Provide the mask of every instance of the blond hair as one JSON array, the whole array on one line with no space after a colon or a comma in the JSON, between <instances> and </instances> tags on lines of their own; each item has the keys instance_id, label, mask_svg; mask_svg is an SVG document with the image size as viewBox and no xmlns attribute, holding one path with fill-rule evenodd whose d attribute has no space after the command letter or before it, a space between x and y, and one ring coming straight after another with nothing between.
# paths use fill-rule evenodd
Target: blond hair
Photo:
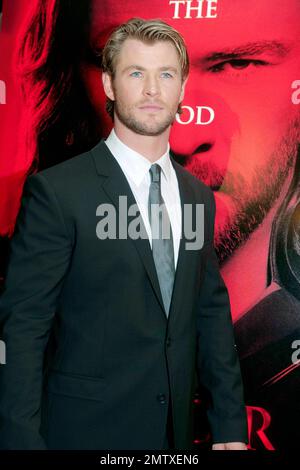
<instances>
[{"instance_id":1,"label":"blond hair","mask_svg":"<svg viewBox=\"0 0 300 470\"><path fill-rule=\"evenodd\" d=\"M126 39L130 38L139 40L145 43L152 44L158 41L169 41L174 45L178 54L181 69L182 81L184 81L189 72L189 58L184 40L180 33L166 23L159 19L146 20L139 18L132 18L115 29L107 41L102 52L102 70L110 75L114 79L116 68L116 62L122 46ZM114 102L107 97L106 102L106 110L113 120L114 114ZM178 112L181 115L182 109L179 103Z\"/></svg>"}]
</instances>

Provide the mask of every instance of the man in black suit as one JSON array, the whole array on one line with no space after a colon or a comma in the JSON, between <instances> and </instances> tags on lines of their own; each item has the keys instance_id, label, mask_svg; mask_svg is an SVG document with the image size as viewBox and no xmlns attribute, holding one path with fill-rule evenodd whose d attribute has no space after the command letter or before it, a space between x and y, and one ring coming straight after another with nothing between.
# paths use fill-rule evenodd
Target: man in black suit
<instances>
[{"instance_id":1,"label":"man in black suit","mask_svg":"<svg viewBox=\"0 0 300 470\"><path fill-rule=\"evenodd\" d=\"M12 243L5 289L1 299L0 312L7 352L7 364L1 368L0 393L0 448L13 449L191 449L192 427L192 400L197 378L211 393L211 405L208 411L215 449L246 449L247 429L239 365L235 347L227 291L220 275L213 243L215 204L212 192L169 157L168 139L171 125L183 99L189 64L184 42L178 33L164 22L133 19L118 28L107 42L103 52L103 86L108 99L106 108L114 120L114 129L106 141L102 141L90 151L28 178L25 185L21 207ZM203 229L205 242L192 244L185 224L196 220L195 241ZM198 207L204 207L204 222L199 227ZM124 214L123 197L129 211ZM186 218L186 207L192 210Z\"/></svg>"}]
</instances>

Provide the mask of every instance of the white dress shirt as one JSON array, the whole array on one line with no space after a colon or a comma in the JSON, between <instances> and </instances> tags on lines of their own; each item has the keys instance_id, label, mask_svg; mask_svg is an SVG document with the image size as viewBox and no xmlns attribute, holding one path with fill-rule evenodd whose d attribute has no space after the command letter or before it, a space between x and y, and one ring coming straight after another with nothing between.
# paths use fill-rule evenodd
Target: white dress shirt
<instances>
[{"instance_id":1,"label":"white dress shirt","mask_svg":"<svg viewBox=\"0 0 300 470\"><path fill-rule=\"evenodd\" d=\"M169 143L166 153L157 160L152 163L145 157L130 148L119 139L113 129L105 142L107 146L119 164L129 184L134 196L143 220L147 233L151 247L152 249L152 239L151 228L148 216L148 202L151 179L149 171L152 164L155 163L161 166L161 191L168 213L172 229L174 252L175 269L176 269L181 235L181 228L182 220L179 188L176 173L170 160L169 151L170 148Z\"/></svg>"}]
</instances>

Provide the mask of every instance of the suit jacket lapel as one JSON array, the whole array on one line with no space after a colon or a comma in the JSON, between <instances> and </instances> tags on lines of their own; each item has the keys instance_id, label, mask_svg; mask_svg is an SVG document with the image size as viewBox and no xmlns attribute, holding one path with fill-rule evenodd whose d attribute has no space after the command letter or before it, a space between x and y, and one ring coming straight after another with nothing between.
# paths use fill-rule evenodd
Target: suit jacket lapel
<instances>
[{"instance_id":1,"label":"suit jacket lapel","mask_svg":"<svg viewBox=\"0 0 300 470\"><path fill-rule=\"evenodd\" d=\"M98 174L107 177L103 180L102 187L114 205L119 214L119 196L123 195L127 197L127 206L129 207L134 204L137 204L128 182L121 168L102 139L98 145L91 150ZM179 188L181 203L182 222L181 237L180 243L172 297L170 308L169 317L173 316L180 307L180 300L183 296L181 286L183 280L187 275L191 275L189 269L185 246L187 241L184 231L184 204L195 204L194 196L186 177L185 170L171 158L172 163L176 172ZM164 318L166 319L162 297L153 257L150 243L148 238L139 238L135 240L130 239L134 245L147 272L155 293L164 313ZM143 230L146 232L141 216L140 217ZM136 216L140 215L139 211Z\"/></svg>"},{"instance_id":2,"label":"suit jacket lapel","mask_svg":"<svg viewBox=\"0 0 300 470\"><path fill-rule=\"evenodd\" d=\"M119 215L119 196L127 196L127 205L128 209L132 205L137 204L128 182L122 170L104 142L103 139L98 145L91 150L98 174L107 177L103 179L102 187L114 205ZM140 258L146 270L158 300L164 312L164 306L153 257L150 243L148 238L139 238L135 240L130 238L140 256ZM142 226L142 230L147 233L143 223L139 210L134 217L140 217ZM128 215L128 221L131 219Z\"/></svg>"},{"instance_id":3,"label":"suit jacket lapel","mask_svg":"<svg viewBox=\"0 0 300 470\"><path fill-rule=\"evenodd\" d=\"M183 280L190 276L194 276L190 269L190 264L187 255L186 244L189 240L186 237L184 229L184 204L192 204L195 208L195 198L189 183L186 178L186 172L171 156L171 161L175 169L178 181L181 203L181 213L182 217L181 236L177 264L172 297L169 316L175 317L176 313L181 309L181 302L184 297L184 293L182 291Z\"/></svg>"}]
</instances>

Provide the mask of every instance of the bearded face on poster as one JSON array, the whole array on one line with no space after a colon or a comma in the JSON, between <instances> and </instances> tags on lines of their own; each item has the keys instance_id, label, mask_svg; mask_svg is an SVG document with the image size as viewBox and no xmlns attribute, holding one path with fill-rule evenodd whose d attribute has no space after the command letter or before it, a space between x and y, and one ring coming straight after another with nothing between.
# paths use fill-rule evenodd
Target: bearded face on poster
<instances>
[{"instance_id":1,"label":"bearded face on poster","mask_svg":"<svg viewBox=\"0 0 300 470\"><path fill-rule=\"evenodd\" d=\"M171 150L176 161L214 190L217 207L215 243L222 268L222 274L229 291L237 342L245 384L251 432L255 418L260 435L254 430L249 443L254 447L278 448L291 445L293 430L296 426L295 406L299 372L292 359L294 341L300 338L300 234L299 177L300 108L292 101L293 83L300 74L300 6L298 0L283 2L279 0L228 0L189 2L162 0L144 1L91 0L83 2L70 2L63 0L36 0L20 38L18 71L26 100L27 150L31 151L32 171L48 167L89 149L109 133L113 123L105 108L106 99L101 82L101 49L113 28L132 17L160 18L175 27L184 37L189 51L191 68L181 113L172 125ZM134 113L134 105L126 112Z\"/></svg>"}]
</instances>

